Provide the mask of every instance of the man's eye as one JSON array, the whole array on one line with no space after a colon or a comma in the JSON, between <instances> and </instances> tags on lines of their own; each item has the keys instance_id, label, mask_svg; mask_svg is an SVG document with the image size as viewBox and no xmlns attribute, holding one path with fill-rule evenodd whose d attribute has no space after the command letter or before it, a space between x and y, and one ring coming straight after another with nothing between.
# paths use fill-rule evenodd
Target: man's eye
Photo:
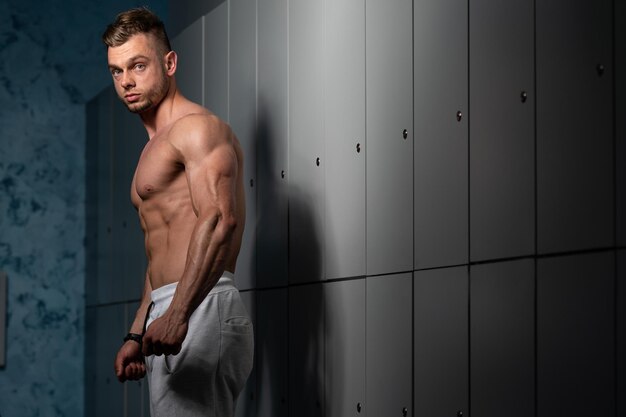
<instances>
[{"instance_id":1,"label":"man's eye","mask_svg":"<svg viewBox=\"0 0 626 417\"><path fill-rule=\"evenodd\" d=\"M112 69L111 72L112 76L116 78L121 74L121 71L118 69Z\"/></svg>"},{"instance_id":2,"label":"man's eye","mask_svg":"<svg viewBox=\"0 0 626 417\"><path fill-rule=\"evenodd\" d=\"M135 67L135 69L141 71L145 69L146 68L145 64L136 64Z\"/></svg>"}]
</instances>

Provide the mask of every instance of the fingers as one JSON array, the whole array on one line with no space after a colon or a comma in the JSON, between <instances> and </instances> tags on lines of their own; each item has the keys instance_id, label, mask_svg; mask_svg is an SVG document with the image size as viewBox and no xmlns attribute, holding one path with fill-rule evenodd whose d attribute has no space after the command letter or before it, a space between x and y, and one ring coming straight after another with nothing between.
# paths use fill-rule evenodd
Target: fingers
<instances>
[{"instance_id":1,"label":"fingers","mask_svg":"<svg viewBox=\"0 0 626 417\"><path fill-rule=\"evenodd\" d=\"M136 380L140 379L144 377L146 372L145 364L141 362L134 361L134 362L129 363L126 367L124 371L124 375L127 380Z\"/></svg>"},{"instance_id":2,"label":"fingers","mask_svg":"<svg viewBox=\"0 0 626 417\"><path fill-rule=\"evenodd\" d=\"M172 343L158 339L157 337L153 337L149 329L143 337L142 344L142 352L144 356L157 355L155 356L168 355L174 355L180 352L182 347L182 343Z\"/></svg>"},{"instance_id":3,"label":"fingers","mask_svg":"<svg viewBox=\"0 0 626 417\"><path fill-rule=\"evenodd\" d=\"M160 341L147 339L144 338L142 351L144 356L157 355L155 356L168 355L174 355L178 354L181 350L182 344L178 343L172 344L164 343Z\"/></svg>"}]
</instances>

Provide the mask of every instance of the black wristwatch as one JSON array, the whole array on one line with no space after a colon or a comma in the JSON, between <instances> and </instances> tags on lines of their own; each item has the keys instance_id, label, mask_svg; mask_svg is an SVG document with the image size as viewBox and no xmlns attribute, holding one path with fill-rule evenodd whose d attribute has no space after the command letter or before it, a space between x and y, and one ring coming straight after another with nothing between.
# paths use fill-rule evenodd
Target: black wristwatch
<instances>
[{"instance_id":1,"label":"black wristwatch","mask_svg":"<svg viewBox=\"0 0 626 417\"><path fill-rule=\"evenodd\" d=\"M124 337L123 341L126 342L130 340L134 341L141 345L142 343L142 335L134 333L129 333Z\"/></svg>"}]
</instances>

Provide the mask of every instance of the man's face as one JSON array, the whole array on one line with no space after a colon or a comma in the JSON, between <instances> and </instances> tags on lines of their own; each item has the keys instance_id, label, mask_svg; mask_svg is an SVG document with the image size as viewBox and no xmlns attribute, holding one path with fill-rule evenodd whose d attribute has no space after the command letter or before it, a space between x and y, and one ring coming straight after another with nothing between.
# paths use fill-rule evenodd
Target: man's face
<instances>
[{"instance_id":1,"label":"man's face","mask_svg":"<svg viewBox=\"0 0 626 417\"><path fill-rule=\"evenodd\" d=\"M131 112L142 113L155 107L167 93L170 81L165 72L164 63L164 57L160 55L153 36L148 34L135 34L127 42L119 46L108 48L108 63L117 94Z\"/></svg>"}]
</instances>

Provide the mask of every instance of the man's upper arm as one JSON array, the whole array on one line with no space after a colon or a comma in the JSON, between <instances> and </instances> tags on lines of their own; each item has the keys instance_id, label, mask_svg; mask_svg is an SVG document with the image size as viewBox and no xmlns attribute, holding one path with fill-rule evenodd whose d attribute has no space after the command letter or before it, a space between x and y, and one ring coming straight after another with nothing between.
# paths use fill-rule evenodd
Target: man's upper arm
<instances>
[{"instance_id":1,"label":"man's upper arm","mask_svg":"<svg viewBox=\"0 0 626 417\"><path fill-rule=\"evenodd\" d=\"M227 125L220 122L207 122L206 117L187 127L193 129L187 133L180 149L191 196L193 208L198 217L216 215L220 217L234 217L236 200L236 186L238 167L236 154L232 142L230 130Z\"/></svg>"}]
</instances>

